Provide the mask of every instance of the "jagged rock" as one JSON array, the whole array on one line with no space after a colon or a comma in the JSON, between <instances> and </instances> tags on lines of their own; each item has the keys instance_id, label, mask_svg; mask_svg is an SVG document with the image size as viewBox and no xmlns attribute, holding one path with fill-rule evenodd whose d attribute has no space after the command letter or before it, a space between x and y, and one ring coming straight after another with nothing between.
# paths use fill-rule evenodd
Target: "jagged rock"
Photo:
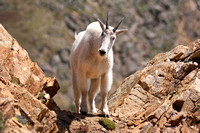
<instances>
[{"instance_id":1,"label":"jagged rock","mask_svg":"<svg viewBox=\"0 0 200 133\"><path fill-rule=\"evenodd\" d=\"M56 94L59 89L60 88L58 83L55 77L53 78L46 78L45 85L44 83L43 90L44 90L52 97Z\"/></svg>"},{"instance_id":2,"label":"jagged rock","mask_svg":"<svg viewBox=\"0 0 200 133\"><path fill-rule=\"evenodd\" d=\"M59 88L59 86L56 80L57 79L54 79L46 78L44 73L41 69L37 64L37 63L32 62L28 55L28 54L18 43L13 37L8 34L1 24L0 26L0 76L9 81L15 84L23 87L27 89L31 94L36 95L41 91L43 90L47 91L51 91L51 96L54 96L57 92ZM53 86L53 90L52 92L52 88ZM51 83L51 88L50 86Z\"/></svg>"},{"instance_id":3,"label":"jagged rock","mask_svg":"<svg viewBox=\"0 0 200 133\"><path fill-rule=\"evenodd\" d=\"M111 114L115 114L118 118L129 126L132 126L132 130L135 132L199 132L200 128L199 120L200 98L200 54L200 40L195 41L185 46L180 45L168 52L159 54L154 57L143 70L139 71L125 79L124 81L114 94L111 95L108 101L109 106Z\"/></svg>"},{"instance_id":4,"label":"jagged rock","mask_svg":"<svg viewBox=\"0 0 200 133\"><path fill-rule=\"evenodd\" d=\"M0 112L5 121L0 121L6 129L0 129L6 132L57 132L58 128L56 123L57 121L57 116L55 112L48 109L46 105L41 102L41 100L37 99L37 96L44 91L48 94L45 98L48 100L56 94L59 89L59 85L55 78L47 78L43 72L37 64L37 63L32 62L27 53L9 33L4 29L2 25L0 25Z\"/></svg>"}]
</instances>

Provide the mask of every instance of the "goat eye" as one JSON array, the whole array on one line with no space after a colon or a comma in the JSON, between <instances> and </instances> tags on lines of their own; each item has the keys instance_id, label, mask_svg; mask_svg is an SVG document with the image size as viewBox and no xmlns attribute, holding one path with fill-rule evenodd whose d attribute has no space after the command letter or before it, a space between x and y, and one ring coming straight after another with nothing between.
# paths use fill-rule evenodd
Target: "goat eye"
<instances>
[{"instance_id":1,"label":"goat eye","mask_svg":"<svg viewBox=\"0 0 200 133\"><path fill-rule=\"evenodd\" d=\"M104 33L102 32L101 36L104 36Z\"/></svg>"},{"instance_id":2,"label":"goat eye","mask_svg":"<svg viewBox=\"0 0 200 133\"><path fill-rule=\"evenodd\" d=\"M115 40L115 37L113 37L112 40Z\"/></svg>"}]
</instances>

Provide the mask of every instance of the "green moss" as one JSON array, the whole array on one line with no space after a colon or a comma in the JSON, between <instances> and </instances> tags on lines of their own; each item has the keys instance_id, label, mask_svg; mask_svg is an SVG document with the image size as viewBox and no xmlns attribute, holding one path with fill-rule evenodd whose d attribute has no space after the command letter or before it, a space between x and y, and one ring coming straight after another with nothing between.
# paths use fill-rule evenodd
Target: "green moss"
<instances>
[{"instance_id":1,"label":"green moss","mask_svg":"<svg viewBox=\"0 0 200 133\"><path fill-rule=\"evenodd\" d=\"M99 122L102 126L108 130L114 130L116 128L116 124L111 120L107 118L101 118L99 121Z\"/></svg>"}]
</instances>

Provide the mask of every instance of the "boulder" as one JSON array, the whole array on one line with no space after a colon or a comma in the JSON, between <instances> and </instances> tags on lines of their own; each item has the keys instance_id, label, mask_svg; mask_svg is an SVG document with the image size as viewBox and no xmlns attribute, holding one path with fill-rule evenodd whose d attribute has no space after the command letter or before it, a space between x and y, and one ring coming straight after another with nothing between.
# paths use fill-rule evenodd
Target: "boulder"
<instances>
[{"instance_id":1,"label":"boulder","mask_svg":"<svg viewBox=\"0 0 200 133\"><path fill-rule=\"evenodd\" d=\"M2 25L0 25L0 113L1 117L0 122L0 131L9 132L57 132L58 128L56 123L57 121L57 116L55 112L48 109L50 99L56 94L59 89L59 85L55 78L45 77L44 73L36 63L32 62L27 53L11 35L6 31Z\"/></svg>"},{"instance_id":2,"label":"boulder","mask_svg":"<svg viewBox=\"0 0 200 133\"><path fill-rule=\"evenodd\" d=\"M45 74L37 64L37 63L31 61L30 57L28 55L27 51L21 47L17 41L6 31L2 25L0 25L0 76L9 81L13 83L22 87L26 88L31 94L36 95L42 90L51 91L51 97L52 97L56 94L59 89L59 86L56 80L45 77ZM52 92L51 86L47 85L50 81L51 82L50 84L55 87L54 88L54 92ZM50 87L50 90L46 89Z\"/></svg>"},{"instance_id":3,"label":"boulder","mask_svg":"<svg viewBox=\"0 0 200 133\"><path fill-rule=\"evenodd\" d=\"M194 132L198 133L200 130L200 121L199 117L200 109L200 39L186 45L187 46L180 45L168 52L159 54L154 57L143 70L139 71L125 79L118 89L111 95L108 101L110 111L113 116L117 117L117 119L124 122L130 128L135 132Z\"/></svg>"}]
</instances>

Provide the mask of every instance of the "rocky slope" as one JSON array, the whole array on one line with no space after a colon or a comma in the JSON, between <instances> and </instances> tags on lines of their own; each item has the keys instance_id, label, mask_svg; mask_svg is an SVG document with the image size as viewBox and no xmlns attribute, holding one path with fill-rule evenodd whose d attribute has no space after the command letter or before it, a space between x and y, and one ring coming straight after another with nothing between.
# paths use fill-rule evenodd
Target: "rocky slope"
<instances>
[{"instance_id":1,"label":"rocky slope","mask_svg":"<svg viewBox=\"0 0 200 133\"><path fill-rule=\"evenodd\" d=\"M54 77L58 80L61 87L59 93L55 97L60 106L66 109L72 103L71 82L69 61L70 49L74 39L74 31L78 32L85 29L87 25L98 18L105 20L107 12L109 11L110 17L110 24L115 26L124 15L125 19L120 27L130 29L127 33L119 36L114 47L115 59L114 72L115 76L114 81L113 88L117 88L124 78L140 69L140 70L146 66L148 61L154 57L158 53L168 51L179 44L184 45L193 40L199 38L200 34L199 30L200 24L200 18L199 3L196 3L197 0L153 0L149 1L143 0L109 0L111 1L101 0L37 0L25 1L19 0L0 0L0 21L4 26L18 41L28 52L32 60L37 62L46 75Z\"/></svg>"},{"instance_id":2,"label":"rocky slope","mask_svg":"<svg viewBox=\"0 0 200 133\"><path fill-rule=\"evenodd\" d=\"M1 114L0 122L1 125L0 129L0 133L3 129L4 132L50 132L58 130L56 125L57 117L56 113L54 111L50 111L47 107L49 104L51 96L52 98L56 94L59 89L59 85L55 78L47 78L44 73L41 69L36 63L32 62L27 53L18 43L13 37L9 35L2 25L0 25L0 116Z\"/></svg>"},{"instance_id":3,"label":"rocky slope","mask_svg":"<svg viewBox=\"0 0 200 133\"><path fill-rule=\"evenodd\" d=\"M36 63L32 62L27 53L9 33L0 24L0 132L17 132L21 133L48 132L141 132L145 133L164 132L181 132L185 133L190 132L198 133L200 130L200 60L200 40L197 40L185 46L180 45L168 52L159 54L154 57L143 70L138 71L124 80L120 86L110 97L108 101L111 114L110 119L116 123L116 130L108 130L101 126L98 121L101 118L98 114L94 115L91 114L84 116L61 110L56 104L52 98L56 94L59 89L59 85L55 78L48 78Z\"/></svg>"},{"instance_id":4,"label":"rocky slope","mask_svg":"<svg viewBox=\"0 0 200 133\"><path fill-rule=\"evenodd\" d=\"M195 42L190 43L186 46L180 45L168 52L159 54L154 57L143 70L139 71L125 79L124 81L114 94L110 98L109 103L109 107L113 115L118 118L118 120L131 128L133 132L190 132L194 132L198 133L200 129L200 64L200 40L196 40Z\"/></svg>"}]
</instances>

